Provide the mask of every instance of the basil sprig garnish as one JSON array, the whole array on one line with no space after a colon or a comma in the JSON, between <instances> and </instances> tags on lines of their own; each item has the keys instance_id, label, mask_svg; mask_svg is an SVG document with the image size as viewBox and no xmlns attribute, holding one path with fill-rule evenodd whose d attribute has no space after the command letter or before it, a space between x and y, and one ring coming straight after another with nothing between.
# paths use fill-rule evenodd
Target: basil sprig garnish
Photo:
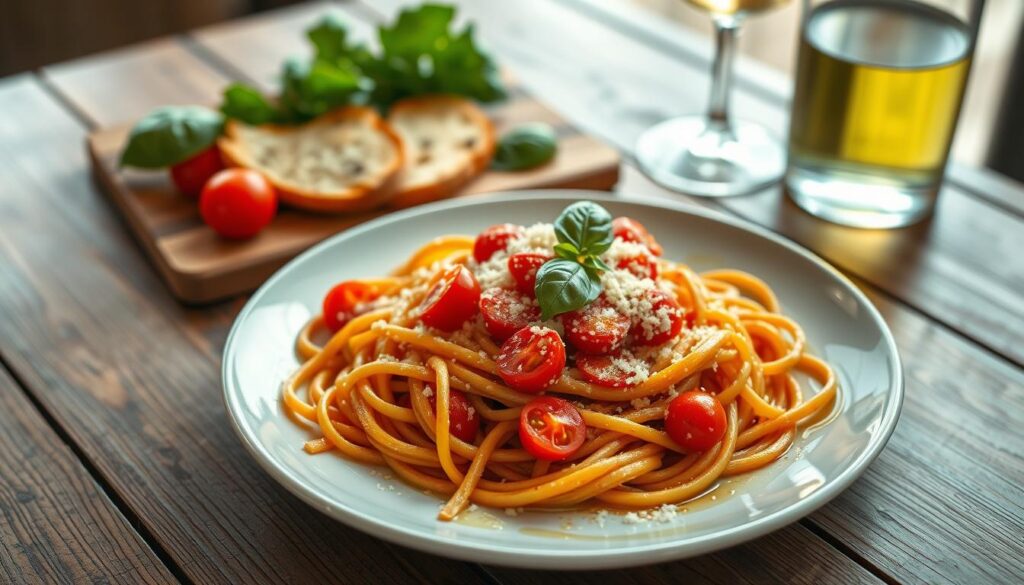
<instances>
[{"instance_id":1,"label":"basil sprig garnish","mask_svg":"<svg viewBox=\"0 0 1024 585\"><path fill-rule=\"evenodd\" d=\"M581 308L597 299L602 289L600 273L612 269L598 257L610 247L614 237L612 231L612 216L602 207L590 201L581 201L568 206L554 222L554 230L559 243L553 247L556 258L543 264L537 272L535 291L542 314L542 319L546 320L560 314Z\"/></svg>"},{"instance_id":2,"label":"basil sprig garnish","mask_svg":"<svg viewBox=\"0 0 1024 585\"><path fill-rule=\"evenodd\" d=\"M211 146L221 133L224 119L220 113L206 108L194 106L169 106L157 109L138 122L131 131L128 143L121 155L120 162L121 166L130 166L150 169L168 167L188 159Z\"/></svg>"}]
</instances>

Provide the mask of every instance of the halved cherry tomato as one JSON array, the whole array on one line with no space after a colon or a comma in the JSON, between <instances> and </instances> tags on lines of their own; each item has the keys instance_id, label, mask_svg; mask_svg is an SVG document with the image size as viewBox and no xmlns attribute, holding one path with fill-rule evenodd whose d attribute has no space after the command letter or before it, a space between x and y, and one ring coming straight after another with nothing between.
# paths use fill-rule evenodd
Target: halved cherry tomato
<instances>
[{"instance_id":1,"label":"halved cherry tomato","mask_svg":"<svg viewBox=\"0 0 1024 585\"><path fill-rule=\"evenodd\" d=\"M641 363L635 358L628 355L597 355L578 353L575 357L576 366L587 381L603 386L615 388L623 388L631 385L629 380L634 376L631 365Z\"/></svg>"},{"instance_id":2,"label":"halved cherry tomato","mask_svg":"<svg viewBox=\"0 0 1024 585\"><path fill-rule=\"evenodd\" d=\"M207 181L214 175L225 168L218 147L215 145L185 160L174 165L170 168L170 175L175 185L180 192L191 197L198 197Z\"/></svg>"},{"instance_id":3,"label":"halved cherry tomato","mask_svg":"<svg viewBox=\"0 0 1024 585\"><path fill-rule=\"evenodd\" d=\"M537 253L518 253L510 256L508 260L508 268L515 282L515 286L516 290L523 294L527 295L531 298L535 297L535 286L538 269L552 257L548 255Z\"/></svg>"},{"instance_id":4,"label":"halved cherry tomato","mask_svg":"<svg viewBox=\"0 0 1024 585\"><path fill-rule=\"evenodd\" d=\"M496 359L500 376L510 387L524 392L535 393L543 391L558 379L564 369L566 361L565 347L561 339L554 330L531 325L520 330L504 342Z\"/></svg>"},{"instance_id":5,"label":"halved cherry tomato","mask_svg":"<svg viewBox=\"0 0 1024 585\"><path fill-rule=\"evenodd\" d=\"M619 312L606 301L599 299L583 308L566 314L563 319L566 337L569 342L581 351L593 354L603 354L612 352L623 343L630 329L630 319Z\"/></svg>"},{"instance_id":6,"label":"halved cherry tomato","mask_svg":"<svg viewBox=\"0 0 1024 585\"><path fill-rule=\"evenodd\" d=\"M446 331L452 331L461 327L463 323L475 315L480 297L480 287L473 273L463 265L453 265L444 271L428 291L421 304L420 319L425 325Z\"/></svg>"},{"instance_id":7,"label":"halved cherry tomato","mask_svg":"<svg viewBox=\"0 0 1024 585\"><path fill-rule=\"evenodd\" d=\"M671 401L666 411L665 429L672 440L688 451L707 451L721 441L725 434L727 423L725 411L718 399L711 394L699 391L690 391L679 395Z\"/></svg>"},{"instance_id":8,"label":"halved cherry tomato","mask_svg":"<svg viewBox=\"0 0 1024 585\"><path fill-rule=\"evenodd\" d=\"M324 298L322 306L324 322L328 329L333 332L339 330L353 318L359 314L365 305L376 299L380 294L376 287L357 280L351 280L339 283L330 290Z\"/></svg>"},{"instance_id":9,"label":"halved cherry tomato","mask_svg":"<svg viewBox=\"0 0 1024 585\"><path fill-rule=\"evenodd\" d=\"M199 202L200 214L204 222L223 237L236 239L253 237L274 219L277 208L277 192L271 183L261 174L255 170L240 168L232 168L220 171L207 181L202 190Z\"/></svg>"},{"instance_id":10,"label":"halved cherry tomato","mask_svg":"<svg viewBox=\"0 0 1024 585\"><path fill-rule=\"evenodd\" d=\"M551 461L563 461L577 452L586 440L587 428L578 410L566 400L552 396L545 396L534 399L522 408L519 425L519 438L525 450L536 458Z\"/></svg>"},{"instance_id":11,"label":"halved cherry tomato","mask_svg":"<svg viewBox=\"0 0 1024 585\"><path fill-rule=\"evenodd\" d=\"M503 341L531 323L540 319L541 314L540 309L532 299L510 290L498 288L493 288L486 291L480 296L480 311L483 317L486 329L491 336Z\"/></svg>"},{"instance_id":12,"label":"halved cherry tomato","mask_svg":"<svg viewBox=\"0 0 1024 585\"><path fill-rule=\"evenodd\" d=\"M656 279L658 275L658 268L657 264L650 255L644 254L621 258L614 268L628 271L633 274L638 278L645 278Z\"/></svg>"},{"instance_id":13,"label":"halved cherry tomato","mask_svg":"<svg viewBox=\"0 0 1024 585\"><path fill-rule=\"evenodd\" d=\"M638 321L634 323L631 331L637 345L660 345L676 337L682 329L684 317L683 310L675 300L668 294L658 289L648 290L646 294L652 306L649 315L645 315Z\"/></svg>"},{"instance_id":14,"label":"halved cherry tomato","mask_svg":"<svg viewBox=\"0 0 1024 585\"><path fill-rule=\"evenodd\" d=\"M507 224L500 224L489 227L479 234L474 242L473 253L477 262L484 262L489 259L497 251L506 249L509 241L522 236L525 229L521 226L505 223Z\"/></svg>"},{"instance_id":15,"label":"halved cherry tomato","mask_svg":"<svg viewBox=\"0 0 1024 585\"><path fill-rule=\"evenodd\" d=\"M633 242L645 245L655 256L661 256L663 252L663 248L658 244L654 238L640 222L627 217L618 217L613 220L612 226L613 230L613 236L620 238L626 242Z\"/></svg>"},{"instance_id":16,"label":"halved cherry tomato","mask_svg":"<svg viewBox=\"0 0 1024 585\"><path fill-rule=\"evenodd\" d=\"M471 443L475 440L480 424L480 420L464 392L450 387L449 394L449 433L467 443ZM436 412L436 392L432 392L428 398L432 409Z\"/></svg>"}]
</instances>

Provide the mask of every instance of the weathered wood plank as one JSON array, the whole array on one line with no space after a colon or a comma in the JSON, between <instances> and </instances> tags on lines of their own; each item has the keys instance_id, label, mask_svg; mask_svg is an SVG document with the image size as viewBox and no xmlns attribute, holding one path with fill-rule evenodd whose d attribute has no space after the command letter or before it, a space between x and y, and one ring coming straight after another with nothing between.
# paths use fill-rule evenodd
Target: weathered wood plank
<instances>
[{"instance_id":1,"label":"weathered wood plank","mask_svg":"<svg viewBox=\"0 0 1024 585\"><path fill-rule=\"evenodd\" d=\"M3 480L0 490L0 581L7 583L69 583L74 582L145 583L173 583L178 582L90 476L88 472L22 393L5 369L0 366L0 476Z\"/></svg>"},{"instance_id":2,"label":"weathered wood plank","mask_svg":"<svg viewBox=\"0 0 1024 585\"><path fill-rule=\"evenodd\" d=\"M490 573L508 585L527 585L553 583L564 585L623 584L665 585L682 583L721 584L734 585L760 583L777 583L817 585L824 583L883 583L880 579L832 547L821 545L819 539L803 526L793 525L748 544L684 561L618 571L554 573L486 567Z\"/></svg>"},{"instance_id":3,"label":"weathered wood plank","mask_svg":"<svg viewBox=\"0 0 1024 585\"><path fill-rule=\"evenodd\" d=\"M226 305L203 311L184 309L172 300L127 236L115 214L90 185L83 143L86 130L39 86L27 79L0 84L0 175L0 308L0 352L26 385L184 573L196 583L314 582L336 580L341 569L352 582L420 580L473 581L480 575L469 566L390 546L329 519L287 493L257 466L231 431L220 397L219 357L226 327L239 305Z\"/></svg>"},{"instance_id":4,"label":"weathered wood plank","mask_svg":"<svg viewBox=\"0 0 1024 585\"><path fill-rule=\"evenodd\" d=\"M1024 284L1024 263L1016 261L1019 249L1024 249L1024 220L973 198L952 184L942 192L934 219L904 230L856 230L826 223L799 210L776 188L751 196L714 201L714 205L771 228L811 248L839 266L1011 359L1024 364L1024 296L1018 294ZM704 107L708 85L707 69L672 57L558 3L528 0L515 3L464 3L462 16L477 21L479 35L499 55L500 61L516 71L524 85L580 127L605 138L629 153L639 133L656 121L679 113L699 111ZM733 101L739 116L758 120L781 135L785 132L787 115L774 98L766 100L748 92L737 91ZM372 3L373 9L393 12L410 0L386 0Z\"/></svg>"}]
</instances>

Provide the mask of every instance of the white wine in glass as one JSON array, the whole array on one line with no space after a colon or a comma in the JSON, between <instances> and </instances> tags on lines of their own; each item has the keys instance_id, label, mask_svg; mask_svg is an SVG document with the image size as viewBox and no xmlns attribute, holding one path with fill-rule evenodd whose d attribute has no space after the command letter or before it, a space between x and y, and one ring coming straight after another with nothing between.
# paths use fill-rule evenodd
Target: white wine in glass
<instances>
[{"instance_id":1,"label":"white wine in glass","mask_svg":"<svg viewBox=\"0 0 1024 585\"><path fill-rule=\"evenodd\" d=\"M712 81L707 114L686 116L665 121L645 131L637 142L636 159L642 171L662 186L691 195L714 197L738 195L754 192L777 182L782 176L785 165L785 154L781 144L761 126L750 122L734 120L729 115L728 102L736 40L742 22L749 13L758 12L784 4L788 0L686 0L691 4L711 13L715 31L716 52L712 67Z\"/></svg>"}]
</instances>

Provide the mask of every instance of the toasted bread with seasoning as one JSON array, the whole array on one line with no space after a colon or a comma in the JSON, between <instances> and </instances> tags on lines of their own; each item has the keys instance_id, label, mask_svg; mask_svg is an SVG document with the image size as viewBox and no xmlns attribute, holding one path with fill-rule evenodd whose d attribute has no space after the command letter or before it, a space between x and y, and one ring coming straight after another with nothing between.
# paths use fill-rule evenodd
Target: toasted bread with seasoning
<instances>
[{"instance_id":1,"label":"toasted bread with seasoning","mask_svg":"<svg viewBox=\"0 0 1024 585\"><path fill-rule=\"evenodd\" d=\"M300 126L286 126L272 125L250 126L235 120L228 121L218 145L226 162L231 165L255 169L264 174L277 189L282 202L298 208L322 212L341 212L366 210L384 205L396 194L397 179L404 162L402 141L376 111L368 107L348 106L328 113Z\"/></svg>"},{"instance_id":2,"label":"toasted bread with seasoning","mask_svg":"<svg viewBox=\"0 0 1024 585\"><path fill-rule=\"evenodd\" d=\"M483 111L471 101L453 96L436 95L410 98L398 102L392 106L386 121L402 139L405 153L405 163L396 184L396 193L390 204L395 207L406 207L439 199L449 196L488 168L496 146L494 126Z\"/></svg>"}]
</instances>

